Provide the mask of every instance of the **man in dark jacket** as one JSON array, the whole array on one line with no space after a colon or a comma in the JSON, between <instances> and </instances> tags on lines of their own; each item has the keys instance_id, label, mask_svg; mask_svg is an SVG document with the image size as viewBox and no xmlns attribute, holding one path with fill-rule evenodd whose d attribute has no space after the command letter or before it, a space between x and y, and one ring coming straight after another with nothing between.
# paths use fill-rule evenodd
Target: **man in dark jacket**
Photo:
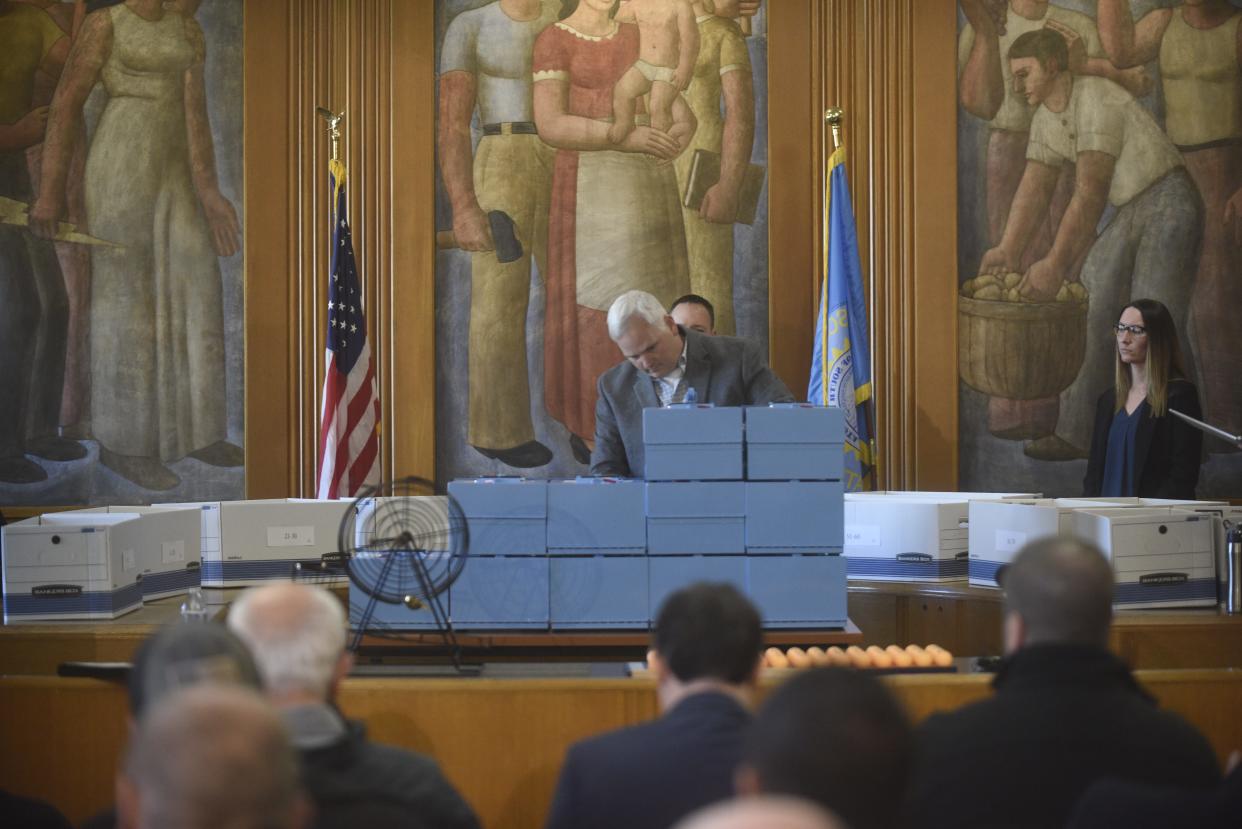
<instances>
[{"instance_id":1,"label":"man in dark jacket","mask_svg":"<svg viewBox=\"0 0 1242 829\"><path fill-rule=\"evenodd\" d=\"M658 613L649 664L657 680L658 701L663 714L659 719L581 741L570 748L563 765L546 825L547 829L634 829L665 829L696 809L732 795L733 774L741 755L744 731L750 719L749 707L760 664L762 636L759 614L747 599L730 585L699 583L670 595Z\"/></svg>"},{"instance_id":2,"label":"man in dark jacket","mask_svg":"<svg viewBox=\"0 0 1242 829\"><path fill-rule=\"evenodd\" d=\"M616 299L608 312L609 333L625 360L602 374L597 384L595 444L589 460L593 476L645 477L642 410L694 400L719 406L763 405L774 402L791 402L794 397L766 363L758 345L742 338L705 335L678 325L653 295L642 291L629 291Z\"/></svg>"},{"instance_id":3,"label":"man in dark jacket","mask_svg":"<svg viewBox=\"0 0 1242 829\"><path fill-rule=\"evenodd\" d=\"M363 724L346 720L333 704L338 687L352 666L352 657L346 650L346 620L340 602L325 590L297 583L282 583L248 590L230 609L228 625L254 654L267 695L281 713L303 764L303 783L318 810L317 826L425 826L446 829L480 829L475 814L429 756L368 741Z\"/></svg>"},{"instance_id":4,"label":"man in dark jacket","mask_svg":"<svg viewBox=\"0 0 1242 829\"><path fill-rule=\"evenodd\" d=\"M1097 779L1112 776L1144 783L1210 787L1220 781L1220 772L1213 750L1203 736L1174 713L1161 711L1120 660L1108 651L1113 581L1112 568L1096 548L1076 539L1051 537L1032 542L1000 576L1005 591L1004 640L1006 656L994 681L994 697L927 720L922 727L911 813L913 825L928 827L1063 827L1080 795Z\"/></svg>"}]
</instances>

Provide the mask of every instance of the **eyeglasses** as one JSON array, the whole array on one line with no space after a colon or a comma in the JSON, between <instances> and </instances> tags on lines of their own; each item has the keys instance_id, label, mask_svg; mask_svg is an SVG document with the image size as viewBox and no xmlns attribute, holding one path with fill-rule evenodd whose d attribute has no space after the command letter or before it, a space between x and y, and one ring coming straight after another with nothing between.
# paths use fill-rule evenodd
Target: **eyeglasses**
<instances>
[{"instance_id":1,"label":"eyeglasses","mask_svg":"<svg viewBox=\"0 0 1242 829\"><path fill-rule=\"evenodd\" d=\"M1147 335L1147 330L1144 326L1138 325L1132 325L1121 323L1117 323L1112 327L1117 336L1121 336L1128 332L1137 337L1143 337Z\"/></svg>"}]
</instances>

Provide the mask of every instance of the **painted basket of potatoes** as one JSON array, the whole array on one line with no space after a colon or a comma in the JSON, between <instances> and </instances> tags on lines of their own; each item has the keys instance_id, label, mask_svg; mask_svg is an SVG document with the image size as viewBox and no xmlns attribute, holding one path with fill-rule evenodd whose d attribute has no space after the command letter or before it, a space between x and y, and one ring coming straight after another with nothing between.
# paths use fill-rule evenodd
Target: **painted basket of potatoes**
<instances>
[{"instance_id":1,"label":"painted basket of potatoes","mask_svg":"<svg viewBox=\"0 0 1242 829\"><path fill-rule=\"evenodd\" d=\"M959 299L959 368L961 379L970 387L991 396L1023 400L1046 398L1060 393L1073 382L1082 365L1086 342L1087 294L1081 283L1062 283L1054 302L1032 302L1020 296L1017 289L1022 274L1010 273L1004 276L981 275L962 284Z\"/></svg>"}]
</instances>

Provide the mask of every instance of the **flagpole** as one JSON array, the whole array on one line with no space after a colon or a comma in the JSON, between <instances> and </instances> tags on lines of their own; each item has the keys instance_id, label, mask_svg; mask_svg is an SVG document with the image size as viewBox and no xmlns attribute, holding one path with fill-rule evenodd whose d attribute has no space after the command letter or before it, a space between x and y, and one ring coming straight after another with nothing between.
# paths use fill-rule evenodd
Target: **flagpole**
<instances>
[{"instance_id":1,"label":"flagpole","mask_svg":"<svg viewBox=\"0 0 1242 829\"><path fill-rule=\"evenodd\" d=\"M830 241L829 234L831 217L829 211L829 194L831 157L835 152L843 147L843 129L844 113L841 108L831 107L824 112L824 121L830 128L832 139L832 150L823 152L823 191L822 198L823 228L822 239L824 262L824 280L828 278L828 258L830 254ZM873 395L861 404L869 438L870 471L871 489L878 489L878 451L875 426L874 397L875 380L872 378ZM827 142L821 142L821 148Z\"/></svg>"}]
</instances>

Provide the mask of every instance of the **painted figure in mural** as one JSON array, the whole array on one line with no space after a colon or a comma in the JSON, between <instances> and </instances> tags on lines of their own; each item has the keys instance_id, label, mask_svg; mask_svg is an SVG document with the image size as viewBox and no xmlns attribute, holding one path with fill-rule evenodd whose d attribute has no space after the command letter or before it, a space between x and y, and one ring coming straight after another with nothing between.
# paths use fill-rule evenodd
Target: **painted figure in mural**
<instances>
[{"instance_id":1,"label":"painted figure in mural","mask_svg":"<svg viewBox=\"0 0 1242 829\"><path fill-rule=\"evenodd\" d=\"M965 111L987 122L988 130L985 168L985 196L988 245L999 244L1024 169L1030 124L1036 108L1015 90L1006 52L1021 34L1047 27L1057 29L1070 43L1071 69L1077 73L1109 78L1130 90L1137 98L1149 93L1152 83L1141 68L1121 72L1107 59L1094 21L1086 15L1042 0L961 0L960 4L967 21L958 39L959 99ZM1038 440L1053 433L1058 414L1058 397L1031 400L989 398L988 431L1002 438L1034 440L1027 448L1028 453L1039 458L1044 442ZM1021 272L1048 253L1072 192L1075 171L1072 161L1062 167L1046 212L1040 216L1017 269ZM1074 280L1082 263L1074 261L1065 276Z\"/></svg>"},{"instance_id":2,"label":"painted figure in mural","mask_svg":"<svg viewBox=\"0 0 1242 829\"><path fill-rule=\"evenodd\" d=\"M640 56L615 85L613 92L614 122L608 133L611 143L620 144L634 127L634 118L638 100L646 94L650 126L666 133L673 124L672 108L674 100L688 87L699 54L700 38L691 0L623 0L615 17L616 21L636 24L639 30Z\"/></svg>"},{"instance_id":3,"label":"painted figure in mural","mask_svg":"<svg viewBox=\"0 0 1242 829\"><path fill-rule=\"evenodd\" d=\"M453 230L459 248L471 251L471 301L469 347L469 443L482 454L514 467L538 467L551 461L552 451L536 440L531 416L526 343L526 321L533 255L541 276L546 275L547 226L553 151L536 135L532 96L531 63L535 37L556 19L560 0L498 0L480 8L462 12L449 24L441 51L438 140L441 171L453 211ZM522 257L504 264L498 260L487 217L490 211L501 211L511 219L522 246ZM471 118L477 109L484 134L472 152Z\"/></svg>"},{"instance_id":4,"label":"painted figure in mural","mask_svg":"<svg viewBox=\"0 0 1242 829\"><path fill-rule=\"evenodd\" d=\"M1094 400L1111 376L1113 344L1106 336L1115 310L1137 294L1159 299L1169 308L1179 330L1184 331L1203 220L1203 204L1178 151L1148 112L1125 90L1107 79L1073 75L1069 70L1069 53L1065 39L1052 30L1042 29L1019 36L1007 53L1016 88L1036 110L1031 125L1026 164L1000 243L982 256L982 273L1016 272L1037 224L1044 217L1063 164L1076 163L1074 192L1048 254L1027 267L1018 288L1023 296L1036 301L1051 301L1073 264L1084 256L1080 279L1089 294L1086 353L1081 371L1062 397L1059 422L1044 459L1084 458L1091 434ZM1117 210L1097 238L1097 226L1109 202Z\"/></svg>"},{"instance_id":5,"label":"painted figure in mural","mask_svg":"<svg viewBox=\"0 0 1242 829\"><path fill-rule=\"evenodd\" d=\"M83 103L99 78L108 98L89 148L85 177L87 218L93 234L123 246L92 249L91 330L91 433L99 441L101 463L148 490L166 490L178 485L178 476L164 464L188 456L215 466L239 466L244 461L241 448L227 442L222 287L216 256L233 256L239 249L239 228L235 210L218 188L203 77L205 41L194 16L197 0L165 5L159 0L129 0L88 14L51 107L40 194L31 215L32 227L49 236L63 210L71 139L81 123Z\"/></svg>"},{"instance_id":6,"label":"painted figure in mural","mask_svg":"<svg viewBox=\"0 0 1242 829\"><path fill-rule=\"evenodd\" d=\"M620 144L614 145L608 135L614 85L639 57L639 28L612 20L613 0L563 0L562 19L542 32L536 40L533 61L535 119L541 139L557 149L552 178L545 329L545 395L548 412L568 428L575 459L587 464L595 428L596 378L617 361L616 348L607 335L606 314L614 299L629 289L647 290L666 304L689 289L685 236L675 174L669 162L686 149L696 129L696 120L680 95L673 103L673 125L667 133L640 122Z\"/></svg>"},{"instance_id":7,"label":"painted figure in mural","mask_svg":"<svg viewBox=\"0 0 1242 829\"><path fill-rule=\"evenodd\" d=\"M758 9L758 0L719 0L695 3L700 46L692 83L684 96L699 125L688 150L675 161L680 193L684 194L695 150L703 149L721 154L720 180L705 193L699 210L683 209L691 288L695 293L710 297L716 302L718 330L723 334L735 334L733 292L734 228L739 194L752 152L756 119L752 68L745 38L733 17L753 15Z\"/></svg>"},{"instance_id":8,"label":"painted figure in mural","mask_svg":"<svg viewBox=\"0 0 1242 829\"><path fill-rule=\"evenodd\" d=\"M17 226L0 223L0 482L23 484L47 479L47 472L26 453L60 462L85 456L84 446L58 436L68 308L64 282L52 244ZM48 109L34 102L37 75L41 72L53 79L60 75L69 51L68 37L48 14L32 5L0 0L0 145L0 196L29 204L34 194L28 175L26 151L44 140Z\"/></svg>"},{"instance_id":9,"label":"painted figure in mural","mask_svg":"<svg viewBox=\"0 0 1242 829\"><path fill-rule=\"evenodd\" d=\"M89 436L85 427L89 397L89 355L88 348L90 281L90 252L87 246L58 240L54 244L68 299L68 322L65 349L64 381L59 420L62 434L79 438ZM77 227L85 227L85 205L83 188L86 136L84 128L74 139L66 188L66 220ZM14 0L42 8L70 38L76 26L82 25L79 13L86 11L84 4L45 0ZM38 71L35 82L34 101L37 106L49 106L59 77ZM37 194L41 179L42 147L42 143L27 149L27 163L32 191Z\"/></svg>"},{"instance_id":10,"label":"painted figure in mural","mask_svg":"<svg viewBox=\"0 0 1242 829\"><path fill-rule=\"evenodd\" d=\"M1206 205L1204 231L1190 314L1190 335L1202 384L1206 420L1236 433L1242 430L1242 355L1234 345L1235 310L1242 306L1242 12L1225 0L1190 0L1178 6L1153 10L1135 24L1127 1L1099 0L1098 9L1102 40L1110 57L1118 66L1140 66L1158 58L1166 115L1164 128L1181 152ZM1226 451L1227 443L1211 440L1212 451Z\"/></svg>"}]
</instances>

